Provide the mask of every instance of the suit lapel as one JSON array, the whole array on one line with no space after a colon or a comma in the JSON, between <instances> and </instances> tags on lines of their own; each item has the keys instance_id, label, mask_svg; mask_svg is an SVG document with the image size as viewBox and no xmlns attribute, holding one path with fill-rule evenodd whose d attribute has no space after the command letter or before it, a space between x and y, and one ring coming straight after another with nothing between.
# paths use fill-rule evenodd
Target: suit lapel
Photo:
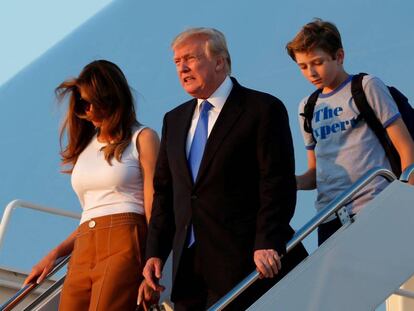
<instances>
[{"instance_id":1,"label":"suit lapel","mask_svg":"<svg viewBox=\"0 0 414 311\"><path fill-rule=\"evenodd\" d=\"M208 171L207 168L223 141L230 132L243 111L244 111L241 93L242 93L241 87L236 80L232 78L233 84L233 88L229 95L209 136L204 152L197 177L196 183L198 183L204 174Z\"/></svg>"},{"instance_id":2,"label":"suit lapel","mask_svg":"<svg viewBox=\"0 0 414 311\"><path fill-rule=\"evenodd\" d=\"M175 133L174 143L175 145L174 150L177 150L178 153L176 157L177 161L176 165L177 165L180 171L185 172L186 177L187 181L191 184L193 183L191 174L187 159L186 150L186 145L188 132L190 127L192 118L197 101L195 98L186 105L181 113L177 117L177 122L174 123L175 129L174 133Z\"/></svg>"}]
</instances>

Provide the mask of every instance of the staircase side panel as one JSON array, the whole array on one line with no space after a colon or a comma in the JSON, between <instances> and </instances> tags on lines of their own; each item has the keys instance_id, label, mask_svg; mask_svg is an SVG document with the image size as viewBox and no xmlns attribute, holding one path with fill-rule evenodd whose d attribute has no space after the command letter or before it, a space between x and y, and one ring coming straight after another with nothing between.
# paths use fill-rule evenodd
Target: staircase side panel
<instances>
[{"instance_id":1,"label":"staircase side panel","mask_svg":"<svg viewBox=\"0 0 414 311\"><path fill-rule=\"evenodd\" d=\"M362 311L373 310L380 304L414 273L414 250L413 246L414 228L414 187L396 181L389 186L359 213L352 224L338 231L309 257L297 267L252 306L249 310L273 310L278 307L282 310L335 311Z\"/></svg>"}]
</instances>

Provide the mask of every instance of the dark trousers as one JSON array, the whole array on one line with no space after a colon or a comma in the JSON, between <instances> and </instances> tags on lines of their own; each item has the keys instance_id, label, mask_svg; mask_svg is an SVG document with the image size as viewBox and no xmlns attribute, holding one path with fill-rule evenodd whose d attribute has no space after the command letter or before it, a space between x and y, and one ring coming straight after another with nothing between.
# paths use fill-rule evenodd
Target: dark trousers
<instances>
[{"instance_id":1,"label":"dark trousers","mask_svg":"<svg viewBox=\"0 0 414 311\"><path fill-rule=\"evenodd\" d=\"M182 254L178 273L175 282L175 287L181 289L175 291L173 299L175 311L197 311L206 310L207 306L220 298L207 288L206 284L200 270L199 262L196 255L196 242L192 247L184 249Z\"/></svg>"},{"instance_id":2,"label":"dark trousers","mask_svg":"<svg viewBox=\"0 0 414 311\"><path fill-rule=\"evenodd\" d=\"M328 222L319 225L318 230L318 246L319 246L324 242L339 229L342 225L341 221L336 216L336 218Z\"/></svg>"},{"instance_id":3,"label":"dark trousers","mask_svg":"<svg viewBox=\"0 0 414 311\"><path fill-rule=\"evenodd\" d=\"M174 311L199 311L208 309L224 295L213 292L208 288L201 273L196 254L196 245L190 248L186 248L183 252L179 269L183 269L176 274L180 278L175 280L177 288L181 288L182 292L176 292L174 299ZM282 270L279 275L271 279L262 279L255 282L223 310L227 311L238 311L245 310L250 306L281 279L285 275L304 259L308 255L302 244L299 244L288 254L282 259Z\"/></svg>"}]
</instances>

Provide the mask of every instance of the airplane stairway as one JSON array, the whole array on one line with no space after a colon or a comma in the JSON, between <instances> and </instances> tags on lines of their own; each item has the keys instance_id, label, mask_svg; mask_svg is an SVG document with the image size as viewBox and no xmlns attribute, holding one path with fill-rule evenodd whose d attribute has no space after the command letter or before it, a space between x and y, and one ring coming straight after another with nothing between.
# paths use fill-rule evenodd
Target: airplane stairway
<instances>
[{"instance_id":1,"label":"airplane stairway","mask_svg":"<svg viewBox=\"0 0 414 311\"><path fill-rule=\"evenodd\" d=\"M301 228L287 244L287 253L291 250L321 224L333 214L337 215L343 224L342 228L251 306L248 310L283 310L294 311L298 310L315 311L333 310L360 311L374 310L393 293L402 297L411 303L414 297L414 288L409 285L400 289L400 286L414 274L414 249L411 242L414 230L414 187L405 184L414 172L414 164L404 171L399 180L388 170L380 168L372 168L342 194L336 198ZM345 203L374 179L382 177L390 181L390 185L356 216L350 218L344 207ZM258 272L254 271L211 307L209 311L223 310L228 305L249 286L259 278ZM389 310L410 311L414 310L406 307L397 307Z\"/></svg>"},{"instance_id":2,"label":"airplane stairway","mask_svg":"<svg viewBox=\"0 0 414 311\"><path fill-rule=\"evenodd\" d=\"M272 310L343 311L360 311L374 310L414 274L414 249L413 245L414 227L414 188L399 181L394 181L356 216L353 223L343 227L324 243L309 257L257 301L249 310Z\"/></svg>"},{"instance_id":3,"label":"airplane stairway","mask_svg":"<svg viewBox=\"0 0 414 311\"><path fill-rule=\"evenodd\" d=\"M400 286L414 274L414 249L412 242L414 231L414 187L396 179L390 171L378 168L370 170L347 191L319 213L297 232L287 246L288 251L300 242L332 214L336 213L344 224L336 233L250 307L249 310L330 311L362 311L373 310L387 299L393 293L409 297L414 296L412 292L400 289ZM351 219L343 207L344 203L373 179L381 177L391 180L391 184L359 213ZM63 278L59 280L28 307L24 310L55 311L57 307ZM249 276L208 310L213 311L221 310L259 277L256 271ZM406 181L414 169L414 164L405 171L400 180ZM7 305L14 302L10 301L0 306L0 311L13 310ZM20 300L25 294L25 287L13 297Z\"/></svg>"}]
</instances>

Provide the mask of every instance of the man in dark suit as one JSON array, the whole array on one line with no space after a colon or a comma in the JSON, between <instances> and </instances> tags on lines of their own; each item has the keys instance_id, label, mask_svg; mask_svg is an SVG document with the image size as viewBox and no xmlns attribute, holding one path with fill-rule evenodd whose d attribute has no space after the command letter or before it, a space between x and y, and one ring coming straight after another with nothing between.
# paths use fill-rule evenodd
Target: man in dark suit
<instances>
[{"instance_id":1,"label":"man in dark suit","mask_svg":"<svg viewBox=\"0 0 414 311\"><path fill-rule=\"evenodd\" d=\"M286 109L281 101L270 95L242 87L234 78L230 78L231 63L224 36L220 31L208 28L194 28L182 33L173 41L172 46L178 76L185 91L194 98L167 113L164 118L161 146L154 179L154 201L147 242L147 262L143 272L147 283L156 290L163 289L158 283L163 265L169 253L173 249L173 285L171 298L175 305L175 310L204 310L219 299L256 268L263 278L255 284L247 295L243 296L232 305L234 309L241 310L247 307L307 255L301 244L291 253L285 256L286 244L294 232L289 225L296 202L296 190L293 147Z\"/></svg>"}]
</instances>

